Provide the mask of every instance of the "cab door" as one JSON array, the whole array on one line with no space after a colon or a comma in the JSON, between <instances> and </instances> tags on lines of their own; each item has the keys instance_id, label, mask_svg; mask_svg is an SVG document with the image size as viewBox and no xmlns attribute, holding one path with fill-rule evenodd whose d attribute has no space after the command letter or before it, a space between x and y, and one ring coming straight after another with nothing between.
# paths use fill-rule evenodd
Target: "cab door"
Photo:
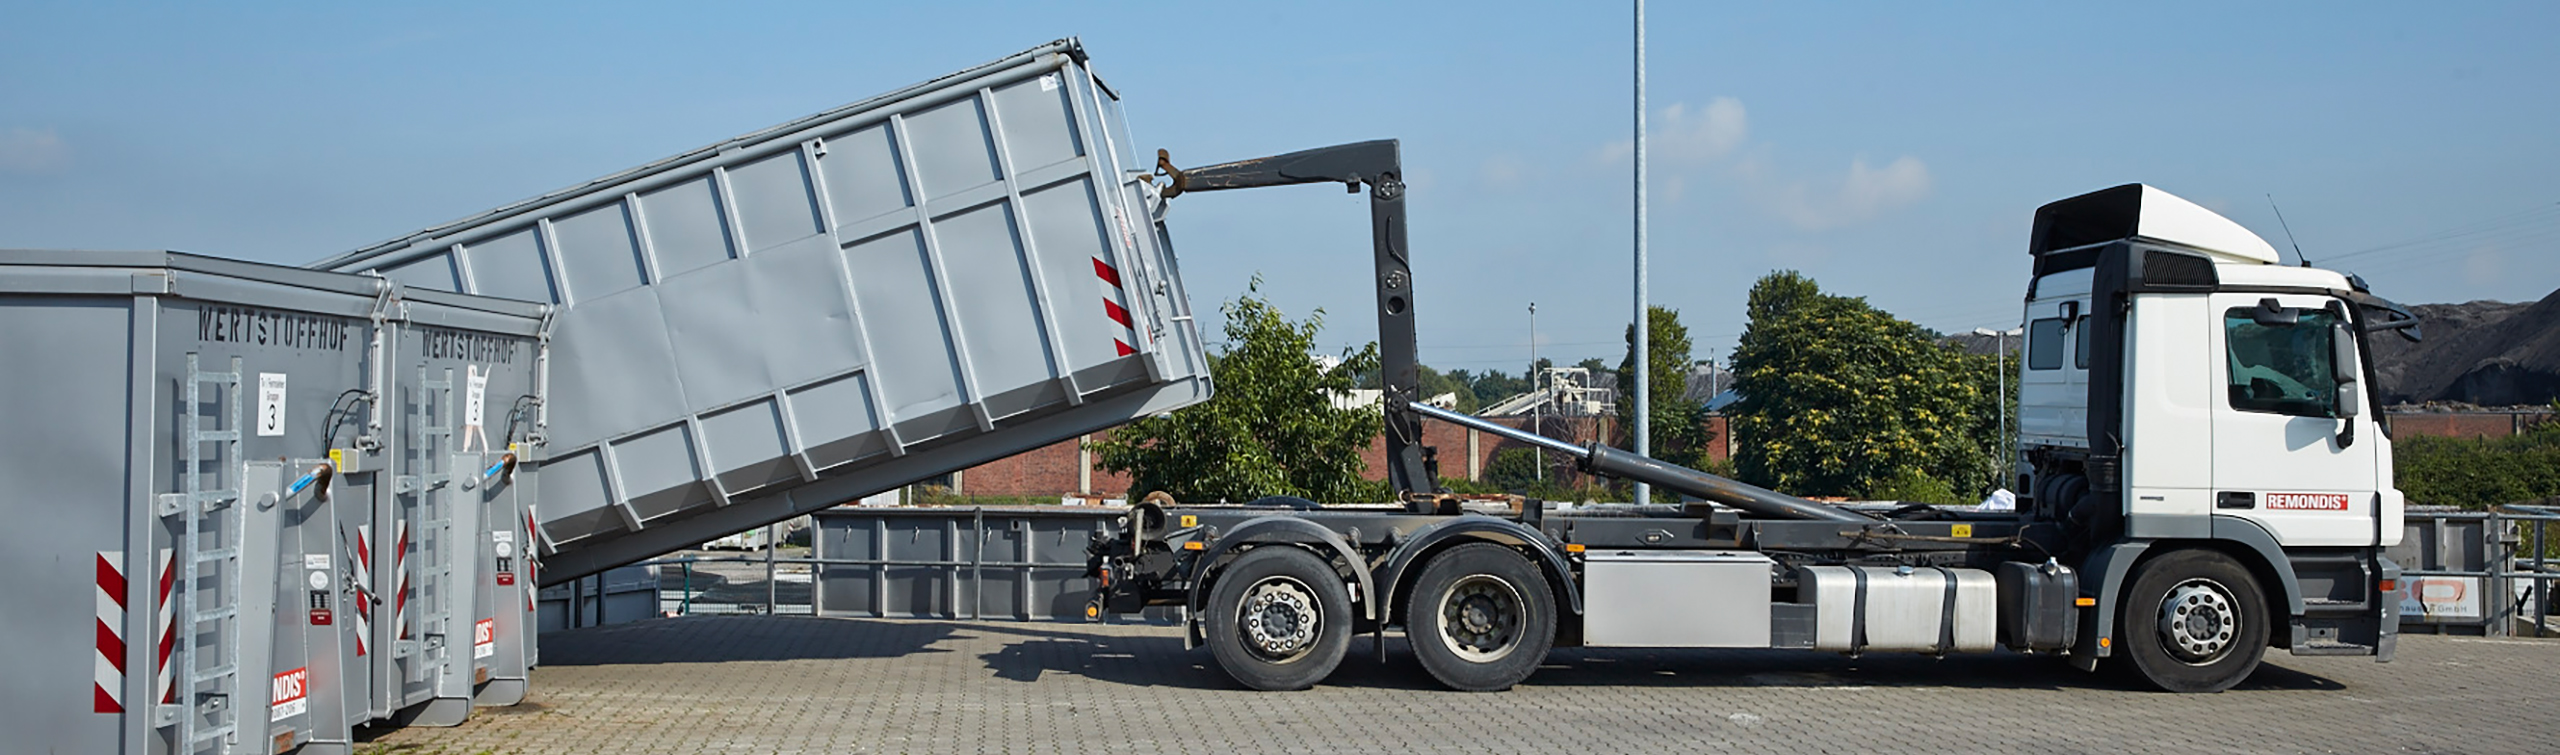
<instances>
[{"instance_id":1,"label":"cab door","mask_svg":"<svg viewBox=\"0 0 2560 755\"><path fill-rule=\"evenodd\" d=\"M2216 354L2210 377L2217 390L2212 409L2214 514L2247 518L2264 526L2284 546L2361 546L2374 544L2381 439L2360 399L2363 394L2354 340L2346 329L2344 305L2327 296L2220 293L2211 296L2212 339Z\"/></svg>"}]
</instances>

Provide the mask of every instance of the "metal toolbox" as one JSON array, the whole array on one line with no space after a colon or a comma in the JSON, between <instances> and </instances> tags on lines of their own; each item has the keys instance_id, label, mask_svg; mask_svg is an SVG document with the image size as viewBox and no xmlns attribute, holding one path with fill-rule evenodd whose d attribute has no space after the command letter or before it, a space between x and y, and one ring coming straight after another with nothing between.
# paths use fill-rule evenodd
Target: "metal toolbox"
<instances>
[{"instance_id":1,"label":"metal toolbox","mask_svg":"<svg viewBox=\"0 0 2560 755\"><path fill-rule=\"evenodd\" d=\"M1666 550L1593 551L1585 554L1584 643L1597 647L1766 647L1770 646L1771 560L1763 554L1745 552Z\"/></svg>"}]
</instances>

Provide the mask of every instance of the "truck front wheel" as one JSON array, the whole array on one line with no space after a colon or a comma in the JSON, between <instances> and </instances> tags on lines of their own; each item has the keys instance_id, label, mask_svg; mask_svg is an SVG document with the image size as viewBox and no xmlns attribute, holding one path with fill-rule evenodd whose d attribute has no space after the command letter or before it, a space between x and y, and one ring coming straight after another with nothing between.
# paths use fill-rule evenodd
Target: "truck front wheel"
<instances>
[{"instance_id":1,"label":"truck front wheel","mask_svg":"<svg viewBox=\"0 0 2560 755\"><path fill-rule=\"evenodd\" d=\"M2246 567L2223 553L2191 549L2168 553L2143 564L2131 585L2117 631L2123 642L2124 658L2141 681L2170 692L2218 692L2236 685L2256 670L2268 644L2270 612L2258 582Z\"/></svg>"},{"instance_id":2,"label":"truck front wheel","mask_svg":"<svg viewBox=\"0 0 2560 755\"><path fill-rule=\"evenodd\" d=\"M1309 688L1331 674L1346 654L1350 635L1351 609L1348 592L1340 575L1324 560L1298 547L1268 544L1245 552L1221 573L1206 608L1205 627L1208 644L1222 669L1244 686L1259 690L1293 690Z\"/></svg>"},{"instance_id":3,"label":"truck front wheel","mask_svg":"<svg viewBox=\"0 0 2560 755\"><path fill-rule=\"evenodd\" d=\"M1408 640L1418 660L1432 676L1450 688L1463 691L1496 691L1511 687L1534 672L1552 645L1555 629L1555 605L1544 574L1518 552L1494 543L1469 543L1434 556L1418 578L1408 602L1406 618Z\"/></svg>"}]
</instances>

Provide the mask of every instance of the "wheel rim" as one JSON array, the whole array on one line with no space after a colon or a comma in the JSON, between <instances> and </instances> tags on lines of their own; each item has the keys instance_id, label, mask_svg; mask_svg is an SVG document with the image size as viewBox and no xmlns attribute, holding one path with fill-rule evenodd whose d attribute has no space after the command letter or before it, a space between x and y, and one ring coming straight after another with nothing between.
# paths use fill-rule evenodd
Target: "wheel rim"
<instances>
[{"instance_id":1,"label":"wheel rim","mask_svg":"<svg viewBox=\"0 0 2560 755\"><path fill-rule=\"evenodd\" d=\"M2160 607L2159 630L2165 648L2173 658L2191 665L2207 665L2222 659L2233 649L2240 622L2238 603L2229 588L2212 579L2194 578L2179 583L2169 590Z\"/></svg>"},{"instance_id":2,"label":"wheel rim","mask_svg":"<svg viewBox=\"0 0 2560 755\"><path fill-rule=\"evenodd\" d=\"M1524 616L1523 602L1517 588L1506 581L1492 576L1479 574L1465 577L1452 584L1439 600L1440 640L1449 651L1468 662L1484 663L1498 660L1510 654L1519 645Z\"/></svg>"},{"instance_id":3,"label":"wheel rim","mask_svg":"<svg viewBox=\"0 0 2560 755\"><path fill-rule=\"evenodd\" d=\"M1308 585L1294 577L1272 576L1263 579L1250 587L1239 608L1238 632L1246 649L1261 659L1276 663L1287 663L1305 656L1313 648L1318 629L1323 623L1322 609Z\"/></svg>"}]
</instances>

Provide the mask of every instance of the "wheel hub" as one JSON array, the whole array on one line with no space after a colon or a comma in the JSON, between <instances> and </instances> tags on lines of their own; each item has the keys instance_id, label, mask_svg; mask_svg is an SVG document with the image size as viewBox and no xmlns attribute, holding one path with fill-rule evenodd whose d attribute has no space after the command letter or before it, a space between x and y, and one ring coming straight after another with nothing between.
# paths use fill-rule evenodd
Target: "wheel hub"
<instances>
[{"instance_id":1,"label":"wheel hub","mask_svg":"<svg viewBox=\"0 0 2560 755\"><path fill-rule=\"evenodd\" d=\"M2204 665L2220 659L2230 650L2238 633L2239 615L2237 603L2228 588L2213 580L2199 578L2185 581L2172 588L2165 597L2160 610L2159 627L2166 649L2180 661L2195 665Z\"/></svg>"},{"instance_id":2,"label":"wheel hub","mask_svg":"<svg viewBox=\"0 0 2560 755\"><path fill-rule=\"evenodd\" d=\"M1461 657L1474 662L1485 662L1505 657L1518 643L1523 609L1519 594L1508 582L1485 575L1474 575L1454 583L1441 602L1441 639L1447 648Z\"/></svg>"},{"instance_id":3,"label":"wheel hub","mask_svg":"<svg viewBox=\"0 0 2560 755\"><path fill-rule=\"evenodd\" d=\"M1272 577L1258 583L1251 589L1241 610L1242 618L1241 627L1246 646L1258 654L1274 660L1287 660L1303 653L1312 646L1321 617L1311 590L1304 584L1288 577Z\"/></svg>"}]
</instances>

